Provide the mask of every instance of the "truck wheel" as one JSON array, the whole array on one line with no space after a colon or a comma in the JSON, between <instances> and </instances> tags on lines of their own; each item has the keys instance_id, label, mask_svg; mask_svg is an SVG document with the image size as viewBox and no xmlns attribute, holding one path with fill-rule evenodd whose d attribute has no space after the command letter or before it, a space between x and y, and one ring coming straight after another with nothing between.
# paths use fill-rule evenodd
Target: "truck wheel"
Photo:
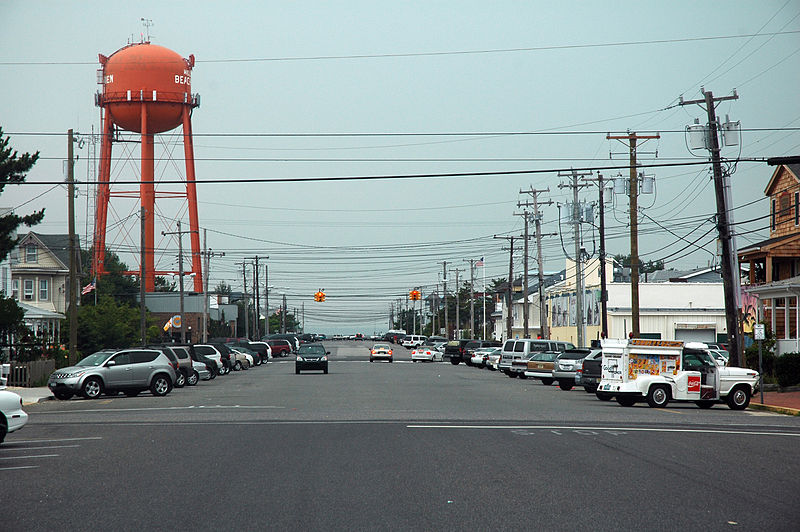
<instances>
[{"instance_id":1,"label":"truck wheel","mask_svg":"<svg viewBox=\"0 0 800 532\"><path fill-rule=\"evenodd\" d=\"M613 396L605 392L597 391L596 390L595 394L598 399L602 401L609 401L611 400Z\"/></svg>"},{"instance_id":2,"label":"truck wheel","mask_svg":"<svg viewBox=\"0 0 800 532\"><path fill-rule=\"evenodd\" d=\"M669 402L670 396L668 388L662 385L655 385L650 388L647 397L647 401L650 407L655 408L665 408Z\"/></svg>"},{"instance_id":3,"label":"truck wheel","mask_svg":"<svg viewBox=\"0 0 800 532\"><path fill-rule=\"evenodd\" d=\"M451 357L450 361L452 365L458 365L460 361L456 359L452 358Z\"/></svg>"},{"instance_id":4,"label":"truck wheel","mask_svg":"<svg viewBox=\"0 0 800 532\"><path fill-rule=\"evenodd\" d=\"M520 372L518 375L519 378L521 379L525 379L529 378L523 373L525 372Z\"/></svg>"},{"instance_id":5,"label":"truck wheel","mask_svg":"<svg viewBox=\"0 0 800 532\"><path fill-rule=\"evenodd\" d=\"M561 381L559 381L559 388L565 391L570 391L573 387L573 385L569 383Z\"/></svg>"},{"instance_id":6,"label":"truck wheel","mask_svg":"<svg viewBox=\"0 0 800 532\"><path fill-rule=\"evenodd\" d=\"M597 387L595 386L584 386L584 391L587 393L596 393L597 389Z\"/></svg>"},{"instance_id":7,"label":"truck wheel","mask_svg":"<svg viewBox=\"0 0 800 532\"><path fill-rule=\"evenodd\" d=\"M515 378L517 376L516 372L507 371L506 374L507 376L511 378Z\"/></svg>"},{"instance_id":8,"label":"truck wheel","mask_svg":"<svg viewBox=\"0 0 800 532\"><path fill-rule=\"evenodd\" d=\"M553 379L551 378L545 378L541 379L543 385L548 386L552 385L553 381Z\"/></svg>"},{"instance_id":9,"label":"truck wheel","mask_svg":"<svg viewBox=\"0 0 800 532\"><path fill-rule=\"evenodd\" d=\"M731 390L727 396L726 401L729 407L734 410L742 410L746 409L750 401L750 390L745 386L740 385Z\"/></svg>"},{"instance_id":10,"label":"truck wheel","mask_svg":"<svg viewBox=\"0 0 800 532\"><path fill-rule=\"evenodd\" d=\"M618 396L617 395L616 400L621 406L627 407L631 407L635 404L636 400L634 397L626 396Z\"/></svg>"},{"instance_id":11,"label":"truck wheel","mask_svg":"<svg viewBox=\"0 0 800 532\"><path fill-rule=\"evenodd\" d=\"M704 400L700 400L695 402L699 408L704 409L708 409L714 406L715 402L715 401Z\"/></svg>"}]
</instances>

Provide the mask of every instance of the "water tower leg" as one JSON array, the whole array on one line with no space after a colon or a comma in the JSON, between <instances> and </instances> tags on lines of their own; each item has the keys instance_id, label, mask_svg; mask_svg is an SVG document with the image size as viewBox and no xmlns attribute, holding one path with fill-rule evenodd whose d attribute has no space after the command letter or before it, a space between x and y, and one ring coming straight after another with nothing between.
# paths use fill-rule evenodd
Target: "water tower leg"
<instances>
[{"instance_id":1,"label":"water tower leg","mask_svg":"<svg viewBox=\"0 0 800 532\"><path fill-rule=\"evenodd\" d=\"M194 275L194 292L203 293L203 283L198 214L193 149L190 106L183 106L183 128L186 171L186 189L191 233L190 233L192 264L191 270Z\"/></svg>"},{"instance_id":2,"label":"water tower leg","mask_svg":"<svg viewBox=\"0 0 800 532\"><path fill-rule=\"evenodd\" d=\"M104 265L108 206L110 195L110 176L112 145L113 123L107 112L104 117L101 145L100 167L96 195L94 241L92 272L94 276L98 277L105 273Z\"/></svg>"},{"instance_id":3,"label":"water tower leg","mask_svg":"<svg viewBox=\"0 0 800 532\"><path fill-rule=\"evenodd\" d=\"M154 183L154 135L148 133L147 113L149 105L142 103L141 108L141 176L140 191L141 205L144 209L144 215L145 221L144 225L145 263L145 292L155 292L155 286L154 234L155 230L154 219L154 206L155 202Z\"/></svg>"}]
</instances>

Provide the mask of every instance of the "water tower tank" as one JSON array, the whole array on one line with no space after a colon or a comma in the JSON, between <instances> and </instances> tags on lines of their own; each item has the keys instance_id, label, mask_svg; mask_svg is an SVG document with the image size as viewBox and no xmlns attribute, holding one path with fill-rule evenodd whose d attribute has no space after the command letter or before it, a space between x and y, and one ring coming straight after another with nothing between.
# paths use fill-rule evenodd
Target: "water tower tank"
<instances>
[{"instance_id":1,"label":"water tower tank","mask_svg":"<svg viewBox=\"0 0 800 532\"><path fill-rule=\"evenodd\" d=\"M113 121L122 129L141 133L142 116L141 107L144 102L147 106L147 134L166 132L181 125L183 106L192 104L191 87L191 72L194 62L194 56L185 59L175 52L164 47L145 42L129 45L119 50L107 58L100 54L100 62L103 66L101 80L103 85L102 100Z\"/></svg>"}]
</instances>

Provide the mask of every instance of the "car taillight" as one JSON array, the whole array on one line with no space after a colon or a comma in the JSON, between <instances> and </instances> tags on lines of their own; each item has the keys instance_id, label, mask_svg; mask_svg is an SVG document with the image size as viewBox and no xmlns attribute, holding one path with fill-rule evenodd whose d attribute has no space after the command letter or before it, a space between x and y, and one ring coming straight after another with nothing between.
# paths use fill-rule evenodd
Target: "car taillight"
<instances>
[{"instance_id":1,"label":"car taillight","mask_svg":"<svg viewBox=\"0 0 800 532\"><path fill-rule=\"evenodd\" d=\"M389 350L388 353L390 355L392 355L393 351L391 350Z\"/></svg>"},{"instance_id":2,"label":"car taillight","mask_svg":"<svg viewBox=\"0 0 800 532\"><path fill-rule=\"evenodd\" d=\"M376 351L374 350L372 350L371 353L372 354L374 355L375 353L376 355Z\"/></svg>"}]
</instances>

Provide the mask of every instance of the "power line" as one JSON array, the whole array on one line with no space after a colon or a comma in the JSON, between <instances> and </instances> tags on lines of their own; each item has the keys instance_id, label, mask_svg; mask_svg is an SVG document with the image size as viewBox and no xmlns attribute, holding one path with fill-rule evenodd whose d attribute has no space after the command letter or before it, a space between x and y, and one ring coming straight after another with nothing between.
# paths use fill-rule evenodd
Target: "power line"
<instances>
[{"instance_id":1,"label":"power line","mask_svg":"<svg viewBox=\"0 0 800 532\"><path fill-rule=\"evenodd\" d=\"M195 63L242 63L265 62L316 61L393 58L422 57L461 55L475 55L581 49L637 46L657 44L667 44L708 41L724 40L797 34L800 30L792 30L768 33L742 34L665 39L576 44L505 48L461 50L372 54L329 55L286 57L239 58L227 58L199 60ZM96 65L96 62L78 61L1 61L0 66L49 66Z\"/></svg>"}]
</instances>

